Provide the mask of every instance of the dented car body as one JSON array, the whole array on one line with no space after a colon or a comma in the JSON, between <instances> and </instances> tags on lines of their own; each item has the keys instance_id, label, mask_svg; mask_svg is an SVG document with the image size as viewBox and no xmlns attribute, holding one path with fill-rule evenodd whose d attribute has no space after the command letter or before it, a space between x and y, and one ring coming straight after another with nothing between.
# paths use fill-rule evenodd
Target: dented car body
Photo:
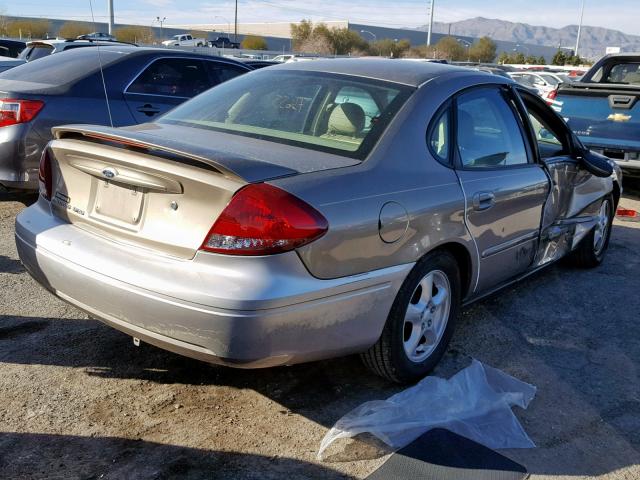
<instances>
[{"instance_id":1,"label":"dented car body","mask_svg":"<svg viewBox=\"0 0 640 480\"><path fill-rule=\"evenodd\" d=\"M17 216L16 240L20 257L31 275L52 292L104 322L146 342L202 360L240 367L262 367L302 362L366 351L380 341L402 293L426 258L445 255L455 262L455 276L442 266L431 271L434 298L421 315L423 330L437 321L437 298L447 297L445 322L457 303L470 303L571 253L594 234L602 254L607 243L612 210L620 195L620 172L605 159L588 153L553 110L508 79L455 67L399 61L345 59L284 65L248 74L193 99L154 123L118 129L88 126L57 127L43 168L40 200ZM268 210L262 229L286 215L287 235L256 233L255 218ZM423 331L417 352L428 352ZM443 330L432 337L439 343L446 337ZM258 83L270 91L253 90ZM417 363L427 357L414 355Z\"/></svg>"}]
</instances>

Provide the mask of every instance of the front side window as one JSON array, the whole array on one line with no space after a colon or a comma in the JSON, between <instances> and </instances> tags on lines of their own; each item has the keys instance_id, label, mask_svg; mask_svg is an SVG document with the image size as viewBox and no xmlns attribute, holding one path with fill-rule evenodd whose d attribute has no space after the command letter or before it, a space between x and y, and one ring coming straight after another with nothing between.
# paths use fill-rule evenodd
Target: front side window
<instances>
[{"instance_id":1,"label":"front side window","mask_svg":"<svg viewBox=\"0 0 640 480\"><path fill-rule=\"evenodd\" d=\"M259 70L220 85L191 101L184 103L158 121L162 123L174 123L299 146L310 149L330 152L362 159L366 156L400 107L413 91L411 87L380 81L327 73Z\"/></svg>"},{"instance_id":2,"label":"front side window","mask_svg":"<svg viewBox=\"0 0 640 480\"><path fill-rule=\"evenodd\" d=\"M457 100L457 125L456 136L460 159L463 168L480 168L503 167L527 164L528 160L525 144L522 133L511 106L504 97L500 90L491 88L480 88L460 96Z\"/></svg>"},{"instance_id":3,"label":"front side window","mask_svg":"<svg viewBox=\"0 0 640 480\"><path fill-rule=\"evenodd\" d=\"M144 70L131 84L127 89L127 93L159 95L190 98L211 87L210 81L202 61L197 59L177 58L163 58L155 61Z\"/></svg>"}]
</instances>

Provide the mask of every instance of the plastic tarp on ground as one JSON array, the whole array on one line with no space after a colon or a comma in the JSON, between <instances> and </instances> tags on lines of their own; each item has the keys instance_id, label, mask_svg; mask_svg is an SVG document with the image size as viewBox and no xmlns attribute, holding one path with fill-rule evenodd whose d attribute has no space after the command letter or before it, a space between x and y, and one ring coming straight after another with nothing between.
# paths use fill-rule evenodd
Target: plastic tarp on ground
<instances>
[{"instance_id":1,"label":"plastic tarp on ground","mask_svg":"<svg viewBox=\"0 0 640 480\"><path fill-rule=\"evenodd\" d=\"M446 429L494 449L511 448L530 448L535 447L510 408L517 406L526 409L536 392L536 387L483 364L475 359L472 364L449 379L428 376L415 385L384 400L369 401L359 406L338 420L321 442L318 458L322 461L326 449L335 441L342 438L349 438L365 433L374 435L393 449L399 449L407 445L427 431L437 427Z\"/></svg>"}]
</instances>

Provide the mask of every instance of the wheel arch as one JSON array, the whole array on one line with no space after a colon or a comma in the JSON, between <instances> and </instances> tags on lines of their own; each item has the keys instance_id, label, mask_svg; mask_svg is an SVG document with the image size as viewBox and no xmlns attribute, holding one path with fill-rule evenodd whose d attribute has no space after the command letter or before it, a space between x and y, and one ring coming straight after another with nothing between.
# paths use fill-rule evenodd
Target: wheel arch
<instances>
[{"instance_id":1,"label":"wheel arch","mask_svg":"<svg viewBox=\"0 0 640 480\"><path fill-rule=\"evenodd\" d=\"M618 181L614 179L613 183L612 194L614 198L614 209L616 211L621 195L621 188ZM614 212L614 216L615 215L615 211Z\"/></svg>"},{"instance_id":2,"label":"wheel arch","mask_svg":"<svg viewBox=\"0 0 640 480\"><path fill-rule=\"evenodd\" d=\"M455 259L458 265L460 273L462 290L460 298L465 299L471 291L471 286L473 275L473 266L471 254L466 246L460 243L451 241L446 243L440 244L423 256L430 255L435 253L444 251L450 253Z\"/></svg>"}]
</instances>

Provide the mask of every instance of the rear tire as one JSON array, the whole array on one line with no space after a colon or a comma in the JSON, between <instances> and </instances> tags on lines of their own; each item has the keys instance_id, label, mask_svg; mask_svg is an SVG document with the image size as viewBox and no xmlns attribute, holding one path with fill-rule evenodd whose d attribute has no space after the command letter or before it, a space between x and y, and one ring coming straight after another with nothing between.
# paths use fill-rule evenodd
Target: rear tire
<instances>
[{"instance_id":1,"label":"rear tire","mask_svg":"<svg viewBox=\"0 0 640 480\"><path fill-rule=\"evenodd\" d=\"M397 383L407 383L419 380L431 371L442 357L453 334L461 306L461 285L460 274L456 259L446 250L429 254L419 261L405 280L395 299L380 338L369 350L361 355L364 364L376 374Z\"/></svg>"},{"instance_id":2,"label":"rear tire","mask_svg":"<svg viewBox=\"0 0 640 480\"><path fill-rule=\"evenodd\" d=\"M576 249L571 253L570 260L573 265L580 268L593 268L598 266L602 263L608 247L614 215L614 201L612 196L607 196L602 202L598 217L598 221L590 233L584 238Z\"/></svg>"}]
</instances>

